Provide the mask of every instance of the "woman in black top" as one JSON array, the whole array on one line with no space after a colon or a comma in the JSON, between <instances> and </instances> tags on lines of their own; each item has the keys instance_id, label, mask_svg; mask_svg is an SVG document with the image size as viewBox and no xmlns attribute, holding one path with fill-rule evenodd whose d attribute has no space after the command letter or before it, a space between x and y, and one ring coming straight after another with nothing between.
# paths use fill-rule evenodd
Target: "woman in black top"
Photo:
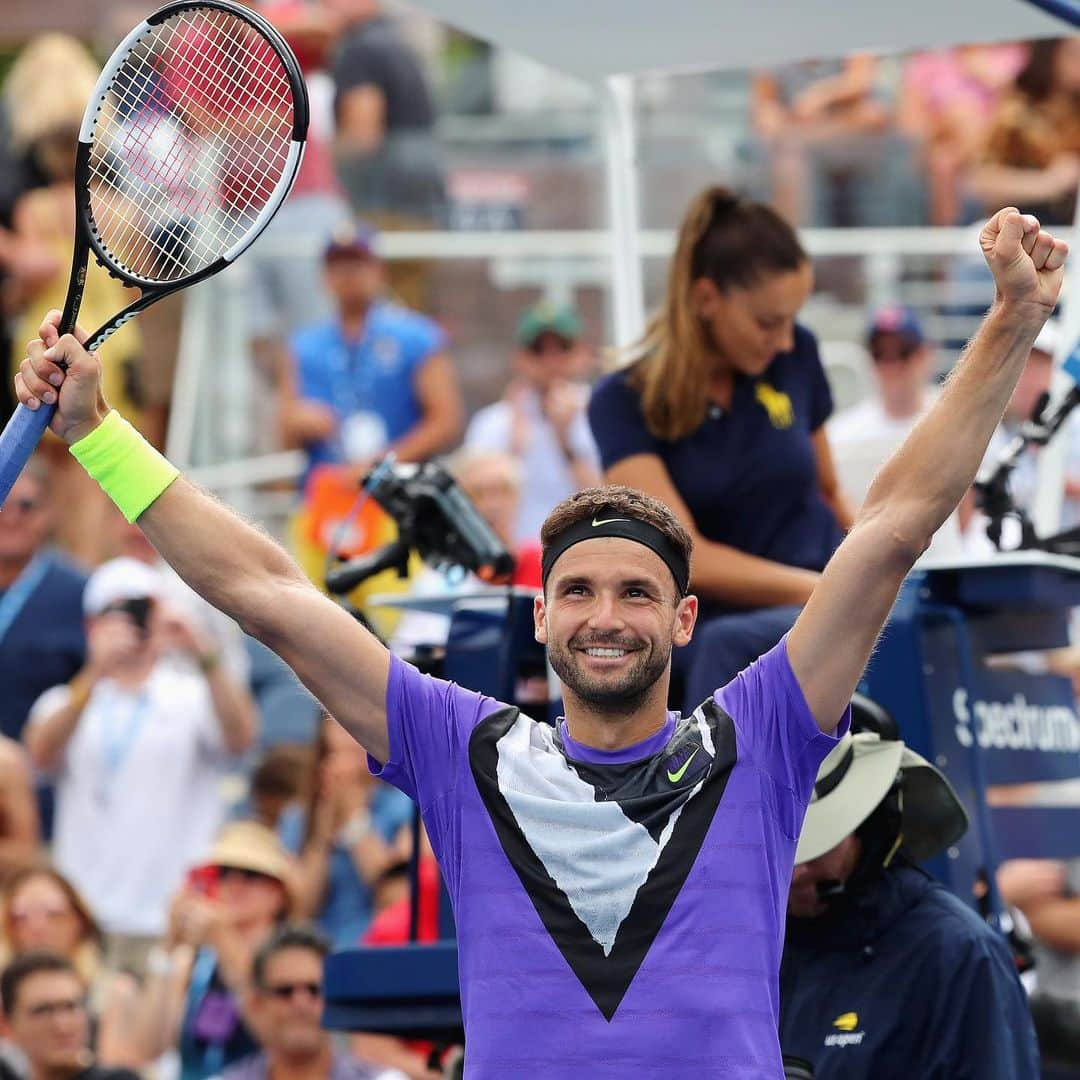
<instances>
[{"instance_id":1,"label":"woman in black top","mask_svg":"<svg viewBox=\"0 0 1080 1080\"><path fill-rule=\"evenodd\" d=\"M740 199L718 186L699 194L683 219L662 308L651 321L630 365L597 384L588 414L602 456L606 482L638 488L666 502L695 539L692 588L702 601L702 616L689 654L679 658L687 669L687 705L695 705L782 637L809 594L852 518L840 495L824 427L833 405L813 334L794 320L814 286L810 262L791 227L769 206Z\"/></svg>"}]
</instances>

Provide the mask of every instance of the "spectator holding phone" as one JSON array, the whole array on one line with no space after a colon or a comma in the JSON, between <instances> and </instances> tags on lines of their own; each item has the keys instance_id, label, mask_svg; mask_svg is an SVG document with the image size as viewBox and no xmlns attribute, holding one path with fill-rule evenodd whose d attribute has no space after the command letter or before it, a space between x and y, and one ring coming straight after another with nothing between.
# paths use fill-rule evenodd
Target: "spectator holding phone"
<instances>
[{"instance_id":1,"label":"spectator holding phone","mask_svg":"<svg viewBox=\"0 0 1080 1080\"><path fill-rule=\"evenodd\" d=\"M271 830L253 821L232 822L222 830L205 861L193 870L171 904L168 930L160 946L149 953L147 981L136 1025L136 1041L144 1064L150 1064L168 1050L180 1047L180 1080L203 1080L257 1051L257 1044L247 1024L242 1009L255 953L289 914L293 901L294 862Z\"/></svg>"},{"instance_id":2,"label":"spectator holding phone","mask_svg":"<svg viewBox=\"0 0 1080 1080\"><path fill-rule=\"evenodd\" d=\"M161 577L150 567L129 558L104 563L90 578L82 601L87 622L88 660L72 682L48 689L33 707L23 740L36 767L56 777L58 803L54 839L55 863L92 905L106 933L110 966L141 971L147 950L165 929L169 900L186 870L208 847L223 817L218 779L229 757L245 750L253 737L255 720L249 701L222 672L216 655L193 625L161 604ZM196 665L180 666L170 658L179 649L193 656Z\"/></svg>"}]
</instances>

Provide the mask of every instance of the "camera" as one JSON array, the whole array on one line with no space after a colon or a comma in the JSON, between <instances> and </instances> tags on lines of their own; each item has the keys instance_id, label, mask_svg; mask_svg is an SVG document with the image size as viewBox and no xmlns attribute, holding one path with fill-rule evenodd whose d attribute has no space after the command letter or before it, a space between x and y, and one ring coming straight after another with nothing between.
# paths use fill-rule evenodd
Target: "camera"
<instances>
[{"instance_id":1,"label":"camera","mask_svg":"<svg viewBox=\"0 0 1080 1080\"><path fill-rule=\"evenodd\" d=\"M784 1076L786 1080L813 1080L814 1073L811 1064L803 1058L785 1054L783 1058Z\"/></svg>"},{"instance_id":2,"label":"camera","mask_svg":"<svg viewBox=\"0 0 1080 1080\"><path fill-rule=\"evenodd\" d=\"M122 612L130 618L141 637L147 636L149 632L149 623L150 613L153 601L150 597L135 597L120 601L110 606L110 610Z\"/></svg>"},{"instance_id":3,"label":"camera","mask_svg":"<svg viewBox=\"0 0 1080 1080\"><path fill-rule=\"evenodd\" d=\"M406 576L409 553L415 550L426 563L437 568L461 567L487 582L497 584L509 582L514 570L514 559L444 466L438 460L415 466L385 461L373 469L364 480L364 489L396 523L399 537L371 554L343 563L327 572L325 583L329 592L336 594L346 593L371 576L391 567L396 568L400 576Z\"/></svg>"}]
</instances>

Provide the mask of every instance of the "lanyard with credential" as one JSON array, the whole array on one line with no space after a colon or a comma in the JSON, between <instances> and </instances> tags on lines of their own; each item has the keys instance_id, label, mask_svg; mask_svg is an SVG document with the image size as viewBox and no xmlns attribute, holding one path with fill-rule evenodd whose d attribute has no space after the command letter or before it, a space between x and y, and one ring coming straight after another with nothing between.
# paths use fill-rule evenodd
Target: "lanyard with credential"
<instances>
[{"instance_id":1,"label":"lanyard with credential","mask_svg":"<svg viewBox=\"0 0 1080 1080\"><path fill-rule=\"evenodd\" d=\"M360 338L349 340L343 338L343 350L342 354L345 370L341 386L348 401L348 415L371 410L374 393L374 371L369 348L368 350L369 328L366 324Z\"/></svg>"},{"instance_id":2,"label":"lanyard with credential","mask_svg":"<svg viewBox=\"0 0 1080 1080\"><path fill-rule=\"evenodd\" d=\"M48 567L47 559L39 554L33 558L0 599L0 640L1 642L40 583Z\"/></svg>"},{"instance_id":3,"label":"lanyard with credential","mask_svg":"<svg viewBox=\"0 0 1080 1080\"><path fill-rule=\"evenodd\" d=\"M99 786L98 801L107 805L118 773L136 741L149 713L150 699L148 690L144 687L131 705L124 723L114 723L120 710L116 708L116 694L111 702L106 698L101 715L101 738L104 769Z\"/></svg>"}]
</instances>

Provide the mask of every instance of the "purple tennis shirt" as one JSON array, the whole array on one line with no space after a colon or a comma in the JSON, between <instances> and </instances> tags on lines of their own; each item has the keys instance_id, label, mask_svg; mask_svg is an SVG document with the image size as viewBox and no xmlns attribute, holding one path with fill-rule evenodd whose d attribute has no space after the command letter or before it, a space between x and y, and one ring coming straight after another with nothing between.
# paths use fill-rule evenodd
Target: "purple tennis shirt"
<instances>
[{"instance_id":1,"label":"purple tennis shirt","mask_svg":"<svg viewBox=\"0 0 1080 1080\"><path fill-rule=\"evenodd\" d=\"M783 1074L778 1037L778 974L795 846L819 765L837 740L819 732L787 659L786 638L687 717L671 714L662 730L643 742L610 753L579 745L565 729L533 720L515 708L421 673L394 657L386 696L391 760L371 770L417 800L455 908L468 1080L542 1076L549 1080L621 1080L636 1075L737 1080L779 1080Z\"/></svg>"}]
</instances>

